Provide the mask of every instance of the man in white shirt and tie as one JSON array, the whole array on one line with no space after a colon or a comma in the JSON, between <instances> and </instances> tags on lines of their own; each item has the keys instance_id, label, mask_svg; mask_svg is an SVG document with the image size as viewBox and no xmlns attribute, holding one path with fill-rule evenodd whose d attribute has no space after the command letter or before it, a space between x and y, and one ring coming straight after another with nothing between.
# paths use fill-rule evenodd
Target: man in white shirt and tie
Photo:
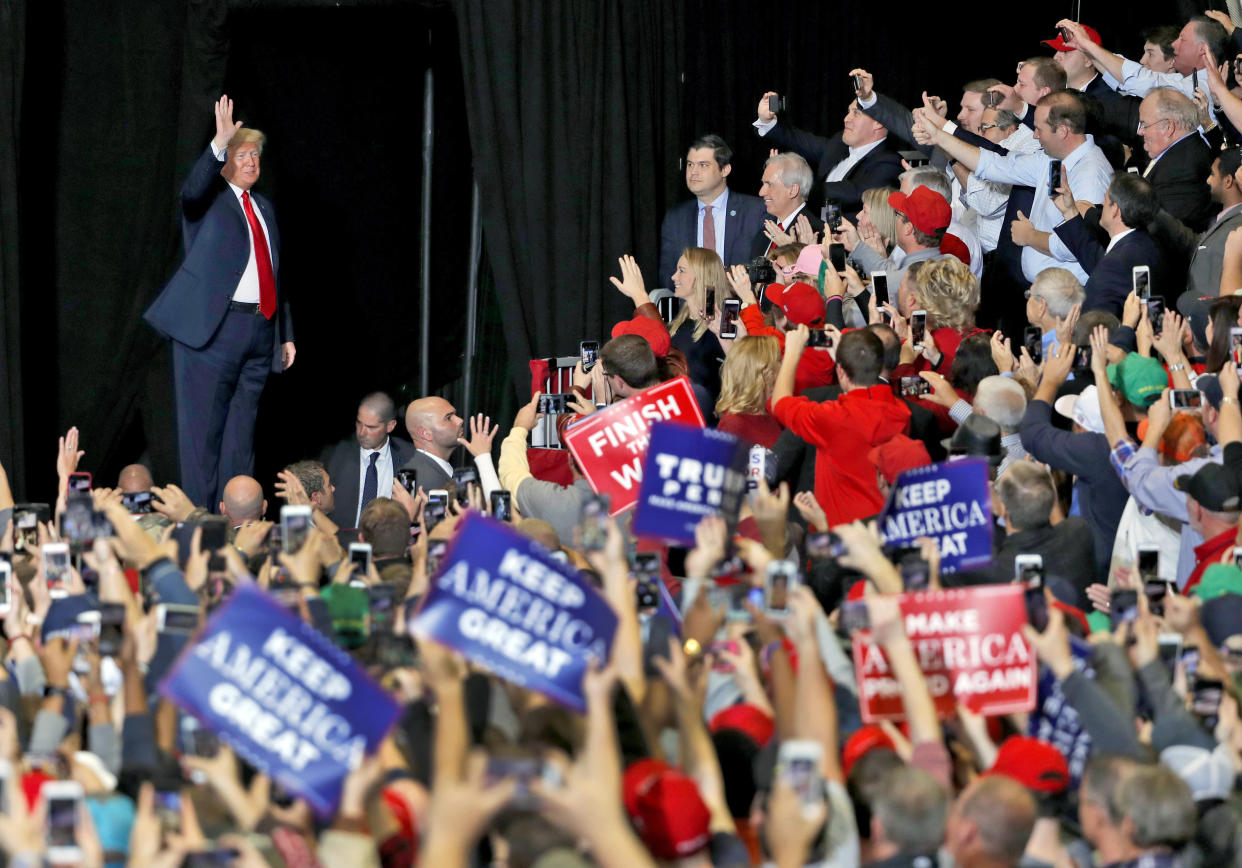
<instances>
[{"instance_id":1,"label":"man in white shirt and tie","mask_svg":"<svg viewBox=\"0 0 1242 868\"><path fill-rule=\"evenodd\" d=\"M329 477L336 485L334 508L325 514L341 528L356 528L362 510L374 497L390 497L396 470L414 455L414 446L408 441L391 436L397 424L395 406L391 398L383 392L373 392L362 399L357 411L354 436L335 445L324 461Z\"/></svg>"},{"instance_id":2,"label":"man in white shirt and tie","mask_svg":"<svg viewBox=\"0 0 1242 868\"><path fill-rule=\"evenodd\" d=\"M795 224L800 216L805 215L813 232L820 233L823 229L823 222L806 208L807 194L813 182L812 171L806 160L797 153L783 152L772 156L765 162L760 193L768 218L754 238L752 249L752 256L764 256L777 244L775 240L782 237L781 233L793 236Z\"/></svg>"}]
</instances>

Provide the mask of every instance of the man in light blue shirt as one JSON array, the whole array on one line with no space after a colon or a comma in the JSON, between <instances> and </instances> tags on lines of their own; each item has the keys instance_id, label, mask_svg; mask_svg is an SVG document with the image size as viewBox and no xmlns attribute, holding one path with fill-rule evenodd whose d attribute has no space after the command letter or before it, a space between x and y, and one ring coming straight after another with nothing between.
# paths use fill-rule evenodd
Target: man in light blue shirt
<instances>
[{"instance_id":1,"label":"man in light blue shirt","mask_svg":"<svg viewBox=\"0 0 1242 868\"><path fill-rule=\"evenodd\" d=\"M1010 154L1003 156L961 141L942 129L944 121L924 109L916 110L916 137L923 143L936 145L969 169L981 180L1034 187L1032 213L1014 223L1014 241L1023 245L1022 266L1024 277L1031 282L1044 268L1059 267L1067 269L1083 284L1089 278L1068 248L1052 231L1064 220L1050 195L1049 168L1053 160L1060 160L1076 199L1101 204L1113 174L1112 167L1091 136L1085 133L1086 109L1081 97L1061 90L1042 97L1035 109L1035 137L1042 149L1033 154Z\"/></svg>"}]
</instances>

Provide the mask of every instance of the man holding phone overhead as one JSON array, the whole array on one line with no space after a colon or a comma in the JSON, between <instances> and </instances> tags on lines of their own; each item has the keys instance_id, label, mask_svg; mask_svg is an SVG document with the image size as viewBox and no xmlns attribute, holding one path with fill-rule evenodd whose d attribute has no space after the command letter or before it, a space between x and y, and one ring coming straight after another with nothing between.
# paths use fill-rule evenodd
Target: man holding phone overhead
<instances>
[{"instance_id":1,"label":"man holding phone overhead","mask_svg":"<svg viewBox=\"0 0 1242 868\"><path fill-rule=\"evenodd\" d=\"M224 95L215 105L215 136L194 165L180 191L185 257L181 266L143 316L162 335L172 340L181 486L194 503L213 503L229 478L253 473L253 439L258 403L269 372L287 370L296 358L289 299L280 290L280 239L273 207L267 198L251 190L259 178L264 135L233 120L233 101Z\"/></svg>"}]
</instances>

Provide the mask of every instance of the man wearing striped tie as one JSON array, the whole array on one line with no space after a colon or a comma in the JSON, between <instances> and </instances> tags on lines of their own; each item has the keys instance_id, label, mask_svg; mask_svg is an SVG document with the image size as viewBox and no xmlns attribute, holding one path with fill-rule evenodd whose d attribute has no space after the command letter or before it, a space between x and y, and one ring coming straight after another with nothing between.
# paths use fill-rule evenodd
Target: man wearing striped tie
<instances>
[{"instance_id":1,"label":"man wearing striped tie","mask_svg":"<svg viewBox=\"0 0 1242 868\"><path fill-rule=\"evenodd\" d=\"M269 200L251 190L259 177L264 134L233 121L233 101L224 95L215 105L216 134L193 166L180 191L185 260L144 315L147 322L172 342L181 486L193 503L216 503L227 479L253 474L253 437L259 399L269 372L286 370L294 361L295 345L289 304L279 285L280 245L275 214Z\"/></svg>"}]
</instances>

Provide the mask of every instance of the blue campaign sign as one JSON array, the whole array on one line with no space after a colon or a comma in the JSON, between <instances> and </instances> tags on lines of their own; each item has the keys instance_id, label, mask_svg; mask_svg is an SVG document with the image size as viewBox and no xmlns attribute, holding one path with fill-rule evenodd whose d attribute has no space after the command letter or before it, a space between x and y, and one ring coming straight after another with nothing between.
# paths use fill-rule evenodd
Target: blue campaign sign
<instances>
[{"instance_id":1,"label":"blue campaign sign","mask_svg":"<svg viewBox=\"0 0 1242 868\"><path fill-rule=\"evenodd\" d=\"M581 713L587 708L580 684L590 657L607 662L618 619L608 602L575 570L552 559L547 549L504 524L472 513L461 521L456 536L409 627L413 634L438 641L507 680L539 692Z\"/></svg>"},{"instance_id":2,"label":"blue campaign sign","mask_svg":"<svg viewBox=\"0 0 1242 868\"><path fill-rule=\"evenodd\" d=\"M882 540L889 545L913 546L918 537L930 537L938 542L941 558L940 572L950 573L983 565L992 560L992 535L993 525L987 459L963 459L915 468L900 475L879 517Z\"/></svg>"},{"instance_id":3,"label":"blue campaign sign","mask_svg":"<svg viewBox=\"0 0 1242 868\"><path fill-rule=\"evenodd\" d=\"M367 755L375 751L399 715L399 706L347 654L254 585L241 585L209 620L199 640L185 649L160 687L164 695L231 745L237 753L291 792L303 797L321 818L335 813L345 775Z\"/></svg>"},{"instance_id":4,"label":"blue campaign sign","mask_svg":"<svg viewBox=\"0 0 1242 868\"><path fill-rule=\"evenodd\" d=\"M745 491L750 446L731 434L713 429L704 429L673 422L663 422L652 425L641 486L632 527L635 534L691 545L695 542L695 527L704 516L718 514L723 515L732 533Z\"/></svg>"},{"instance_id":5,"label":"blue campaign sign","mask_svg":"<svg viewBox=\"0 0 1242 868\"><path fill-rule=\"evenodd\" d=\"M1091 737L1082 727L1076 710L1066 699L1058 681L1047 668L1041 666L1037 689L1036 707L1029 717L1028 735L1050 743L1065 756L1070 770L1071 788L1076 788L1080 782L1084 767L1092 747ZM1090 644L1072 635L1069 640L1075 668L1090 677L1094 677L1094 671L1089 664Z\"/></svg>"}]
</instances>

